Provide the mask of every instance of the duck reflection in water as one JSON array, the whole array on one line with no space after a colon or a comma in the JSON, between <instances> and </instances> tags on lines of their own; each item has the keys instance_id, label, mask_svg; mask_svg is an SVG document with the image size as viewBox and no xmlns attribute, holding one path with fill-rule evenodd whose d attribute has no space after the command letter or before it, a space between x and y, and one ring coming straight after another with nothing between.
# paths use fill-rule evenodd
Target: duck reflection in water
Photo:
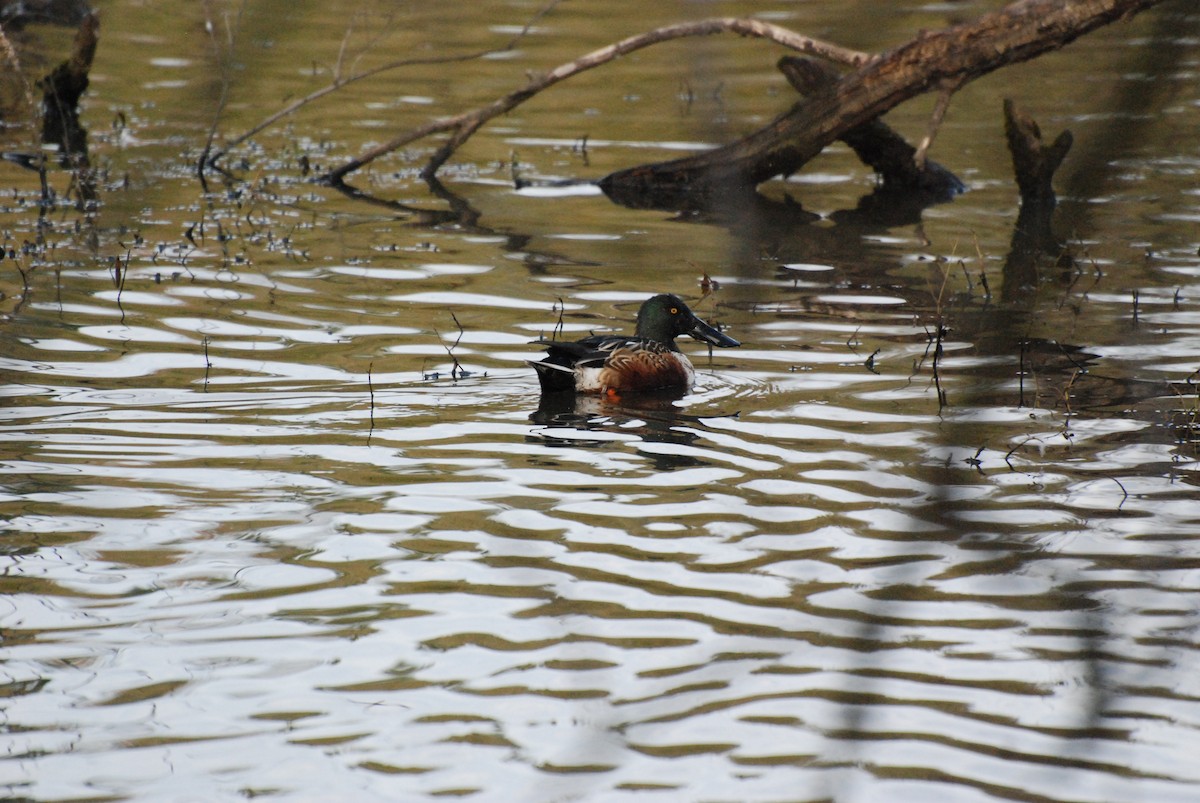
<instances>
[{"instance_id":1,"label":"duck reflection in water","mask_svg":"<svg viewBox=\"0 0 1200 803\"><path fill-rule=\"evenodd\" d=\"M682 299L673 294L657 294L641 305L634 335L595 335L576 341L538 341L549 350L545 360L529 363L536 369L541 387L540 408L530 417L534 422L551 426L593 430L621 426L625 432L636 421L633 429L650 441L685 443L696 437L675 427L683 420L699 421L698 417L681 415L675 402L688 393L695 379L695 368L675 344L675 338L683 334L722 348L738 347L741 343L697 317ZM694 461L675 454L663 468L678 467Z\"/></svg>"},{"instance_id":2,"label":"duck reflection in water","mask_svg":"<svg viewBox=\"0 0 1200 803\"><path fill-rule=\"evenodd\" d=\"M543 395L536 411L530 415L530 420L547 428L526 437L543 445L607 450L616 441L639 440L643 443L660 443L684 446L694 443L701 437L706 420L714 415L699 416L686 413L675 403L687 393L685 389L630 394L619 398L610 395L560 393ZM708 461L702 460L691 454L645 449L637 449L641 455L651 460L656 470L661 472L676 469L709 465Z\"/></svg>"}]
</instances>

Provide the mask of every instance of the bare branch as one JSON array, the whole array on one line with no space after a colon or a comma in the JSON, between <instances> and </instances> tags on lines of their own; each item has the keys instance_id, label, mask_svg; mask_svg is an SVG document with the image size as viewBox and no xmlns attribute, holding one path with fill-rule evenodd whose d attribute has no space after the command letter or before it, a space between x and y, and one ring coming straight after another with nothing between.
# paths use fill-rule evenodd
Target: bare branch
<instances>
[{"instance_id":1,"label":"bare branch","mask_svg":"<svg viewBox=\"0 0 1200 803\"><path fill-rule=\"evenodd\" d=\"M360 156L325 174L322 179L329 183L341 183L346 175L410 143L437 133L452 132L451 136L431 158L423 171L424 176L432 176L450 156L486 122L511 110L540 92L564 80L638 50L664 42L687 37L704 36L727 32L770 40L794 50L852 66L860 66L872 60L874 56L817 40L760 20L737 18L716 18L666 26L632 36L563 64L545 74L531 78L526 85L480 108L429 123L370 149Z\"/></svg>"}]
</instances>

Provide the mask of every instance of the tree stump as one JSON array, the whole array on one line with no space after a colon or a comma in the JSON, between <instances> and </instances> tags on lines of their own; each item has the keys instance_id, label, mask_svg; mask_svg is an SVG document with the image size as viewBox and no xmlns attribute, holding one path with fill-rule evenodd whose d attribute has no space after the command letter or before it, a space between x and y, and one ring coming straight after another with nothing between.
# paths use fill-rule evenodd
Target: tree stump
<instances>
[{"instance_id":1,"label":"tree stump","mask_svg":"<svg viewBox=\"0 0 1200 803\"><path fill-rule=\"evenodd\" d=\"M84 17L77 32L70 57L39 81L43 94L43 143L58 145L65 159L87 165L87 135L79 120L78 101L89 85L89 74L98 43L99 17L93 13Z\"/></svg>"},{"instance_id":2,"label":"tree stump","mask_svg":"<svg viewBox=\"0 0 1200 803\"><path fill-rule=\"evenodd\" d=\"M1019 110L1011 99L1004 99L1005 130L1021 201L1020 209L1004 271L1004 297L1009 300L1037 283L1039 258L1045 254L1053 254L1060 262L1071 259L1064 246L1054 235L1052 227L1053 212L1057 203L1052 183L1054 175L1072 146L1073 138L1069 131L1062 131L1050 146L1044 145L1039 126L1033 118Z\"/></svg>"}]
</instances>

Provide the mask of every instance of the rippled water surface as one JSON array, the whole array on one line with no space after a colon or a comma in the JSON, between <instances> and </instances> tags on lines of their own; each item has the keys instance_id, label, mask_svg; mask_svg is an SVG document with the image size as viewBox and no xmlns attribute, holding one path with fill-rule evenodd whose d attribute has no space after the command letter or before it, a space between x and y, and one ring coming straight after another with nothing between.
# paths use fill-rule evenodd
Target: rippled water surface
<instances>
[{"instance_id":1,"label":"rippled water surface","mask_svg":"<svg viewBox=\"0 0 1200 803\"><path fill-rule=\"evenodd\" d=\"M871 173L839 144L795 177L763 186L763 206L726 219L620 208L591 187L559 185L728 140L761 125L792 102L770 45L721 37L647 50L546 94L482 129L430 188L415 175L435 143L419 143L353 178L359 197L314 184L305 176L428 119L482 104L539 71L642 29L711 14L751 14L858 49L878 50L995 6L819 3L558 4L510 51L479 61L409 67L348 87L240 146L204 188L193 169L213 123L222 142L327 81L341 51L345 71L403 56L451 55L504 45L541 6L523 2L483 2L461 16L436 3L232 4L111 0L84 109L97 204L81 211L68 173L52 167L48 207L36 172L0 162L3 576L0 612L4 797L34 800L412 800L438 796L483 800L1190 801L1200 797L1200 478L1197 389L1200 367L1199 15L1190 3L1172 3L960 90L933 152L971 187L955 202L892 218L870 213ZM541 402L532 369L541 335L631 330L641 300L674 291L744 344L715 352L683 338L700 377L689 395ZM1018 205L999 112L1011 96L1052 136L1069 127L1076 143L1057 180L1062 258L1043 257L1026 288L1012 240ZM898 109L888 121L918 140L933 103L926 97ZM71 35L45 27L17 42L52 63ZM5 151L29 150L30 129L1 131Z\"/></svg>"}]
</instances>

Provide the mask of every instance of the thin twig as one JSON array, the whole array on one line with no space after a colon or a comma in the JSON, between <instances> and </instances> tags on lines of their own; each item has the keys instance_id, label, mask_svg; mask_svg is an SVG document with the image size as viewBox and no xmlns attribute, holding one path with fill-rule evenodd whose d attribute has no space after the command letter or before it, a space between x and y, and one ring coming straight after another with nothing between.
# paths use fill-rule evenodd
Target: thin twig
<instances>
[{"instance_id":1,"label":"thin twig","mask_svg":"<svg viewBox=\"0 0 1200 803\"><path fill-rule=\"evenodd\" d=\"M939 94L929 123L926 135L919 145L914 155L913 160L919 170L924 170L926 163L926 155L936 136L949 106L952 95L964 84L966 78L960 77L947 83Z\"/></svg>"},{"instance_id":2,"label":"thin twig","mask_svg":"<svg viewBox=\"0 0 1200 803\"><path fill-rule=\"evenodd\" d=\"M542 75L531 77L526 85L484 106L458 115L429 122L368 150L360 156L325 174L321 181L333 184L341 183L346 176L380 157L433 134L450 132L450 137L429 160L422 174L431 177L463 143L488 121L511 110L542 91L560 82L645 47L680 38L711 35L724 32L767 39L794 50L852 66L862 66L874 56L817 40L760 20L740 18L715 18L706 20L665 26L626 38L563 64Z\"/></svg>"},{"instance_id":3,"label":"thin twig","mask_svg":"<svg viewBox=\"0 0 1200 803\"><path fill-rule=\"evenodd\" d=\"M1128 499L1129 498L1129 494L1125 486L1121 482L1120 480L1112 476L1108 476L1107 478L1112 480L1119 486L1123 493L1123 497L1121 501L1117 506L1117 510L1120 510Z\"/></svg>"},{"instance_id":4,"label":"thin twig","mask_svg":"<svg viewBox=\"0 0 1200 803\"><path fill-rule=\"evenodd\" d=\"M1022 441L1011 448L1005 455L1004 460L1011 470L1015 471L1019 470L1011 463L1012 458L1017 451L1029 443L1035 441L1039 443L1043 443L1041 438L1036 436L1028 436Z\"/></svg>"},{"instance_id":5,"label":"thin twig","mask_svg":"<svg viewBox=\"0 0 1200 803\"><path fill-rule=\"evenodd\" d=\"M450 313L452 319L456 325L459 333L453 347L457 347L460 343L462 338L465 333L465 329L458 320L454 312L452 310Z\"/></svg>"},{"instance_id":6,"label":"thin twig","mask_svg":"<svg viewBox=\"0 0 1200 803\"><path fill-rule=\"evenodd\" d=\"M373 386L372 374L373 362L368 364L367 375L370 405L369 410L370 417L369 430L367 442L369 446L375 426L375 396Z\"/></svg>"},{"instance_id":7,"label":"thin twig","mask_svg":"<svg viewBox=\"0 0 1200 803\"><path fill-rule=\"evenodd\" d=\"M943 353L943 338L949 333L943 321L939 320L936 329L936 339L934 344L932 364L932 374L939 402L939 411L947 405L947 397L946 392L941 383L939 366Z\"/></svg>"},{"instance_id":8,"label":"thin twig","mask_svg":"<svg viewBox=\"0 0 1200 803\"><path fill-rule=\"evenodd\" d=\"M451 378L455 380L468 376L469 372L464 369L452 351L458 346L465 331L452 311L451 316L459 330L459 335L453 345L447 345L438 331L434 329L435 334L441 342L452 362Z\"/></svg>"},{"instance_id":9,"label":"thin twig","mask_svg":"<svg viewBox=\"0 0 1200 803\"><path fill-rule=\"evenodd\" d=\"M221 117L227 105L231 80L232 62L231 51L236 42L247 0L243 0L237 11L235 23L232 29L227 26L229 58L222 58L223 50L216 37L216 28L210 16L208 21L209 34L220 64L220 92L203 150L197 164L197 173L202 185L205 181L204 168L209 162L209 155L213 147Z\"/></svg>"},{"instance_id":10,"label":"thin twig","mask_svg":"<svg viewBox=\"0 0 1200 803\"><path fill-rule=\"evenodd\" d=\"M210 370L213 367L209 357L209 340L206 335L202 340L203 350L205 363L204 390L206 393L208 389Z\"/></svg>"},{"instance_id":11,"label":"thin twig","mask_svg":"<svg viewBox=\"0 0 1200 803\"><path fill-rule=\"evenodd\" d=\"M13 309L13 314L19 313L29 299L31 294L31 289L28 274L21 264L20 260L10 251L9 254L17 271L21 275L22 287L20 298ZM30 270L34 269L31 264Z\"/></svg>"},{"instance_id":12,"label":"thin twig","mask_svg":"<svg viewBox=\"0 0 1200 803\"><path fill-rule=\"evenodd\" d=\"M1081 370L1077 368L1072 374L1066 386L1063 388L1061 398L1068 417L1073 415L1070 399L1071 397L1071 390L1076 380L1081 375Z\"/></svg>"},{"instance_id":13,"label":"thin twig","mask_svg":"<svg viewBox=\"0 0 1200 803\"><path fill-rule=\"evenodd\" d=\"M564 331L565 302L560 296L558 299L558 317L552 333L552 339L557 340L563 335Z\"/></svg>"},{"instance_id":14,"label":"thin twig","mask_svg":"<svg viewBox=\"0 0 1200 803\"><path fill-rule=\"evenodd\" d=\"M1020 361L1018 374L1019 378L1019 397L1018 408L1025 408L1025 391L1026 361L1030 346L1028 339L1022 338L1019 342L1019 357Z\"/></svg>"},{"instance_id":15,"label":"thin twig","mask_svg":"<svg viewBox=\"0 0 1200 803\"><path fill-rule=\"evenodd\" d=\"M119 310L121 323L123 324L125 320L125 312L122 302L122 297L125 285L125 281L129 271L130 261L130 255L128 251L123 265L120 257L114 257L113 265L114 275L114 281L117 290L116 303Z\"/></svg>"}]
</instances>

